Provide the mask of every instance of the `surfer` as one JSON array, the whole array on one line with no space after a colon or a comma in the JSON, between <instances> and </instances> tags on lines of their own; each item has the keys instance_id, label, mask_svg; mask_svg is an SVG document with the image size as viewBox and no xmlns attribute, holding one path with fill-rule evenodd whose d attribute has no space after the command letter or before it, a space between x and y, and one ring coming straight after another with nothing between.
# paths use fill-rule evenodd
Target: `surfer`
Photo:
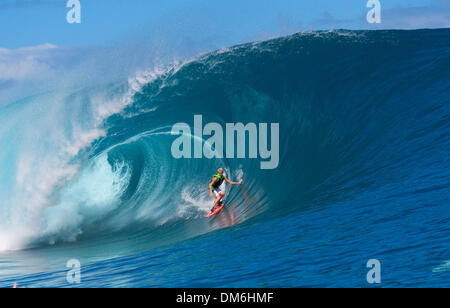
<instances>
[{"instance_id":1,"label":"surfer","mask_svg":"<svg viewBox=\"0 0 450 308\"><path fill-rule=\"evenodd\" d=\"M213 204L212 210L210 211L214 211L214 210L218 204L222 202L222 198L223 198L225 194L220 188L220 187L224 181L231 185L239 185L243 183L243 181L242 180L238 182L233 182L226 178L223 174L223 169L219 168L217 172L213 177L212 181L209 185L210 195L212 197L216 196L216 198Z\"/></svg>"}]
</instances>

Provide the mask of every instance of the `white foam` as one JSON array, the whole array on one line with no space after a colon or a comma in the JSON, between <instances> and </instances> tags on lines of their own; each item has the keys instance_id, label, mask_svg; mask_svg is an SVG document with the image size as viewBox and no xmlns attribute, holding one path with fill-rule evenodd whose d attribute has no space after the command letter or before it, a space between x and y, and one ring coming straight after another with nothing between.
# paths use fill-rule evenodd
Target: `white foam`
<instances>
[{"instance_id":1,"label":"white foam","mask_svg":"<svg viewBox=\"0 0 450 308\"><path fill-rule=\"evenodd\" d=\"M438 273L450 271L450 260L443 262L442 264L434 268L433 268L432 272L434 273Z\"/></svg>"},{"instance_id":2,"label":"white foam","mask_svg":"<svg viewBox=\"0 0 450 308\"><path fill-rule=\"evenodd\" d=\"M213 200L207 192L203 193L199 195L192 195L192 188L184 188L181 193L181 197L184 202L180 206L178 209L178 214L181 218L187 213L188 209L194 207L204 212L209 212L212 206Z\"/></svg>"},{"instance_id":3,"label":"white foam","mask_svg":"<svg viewBox=\"0 0 450 308\"><path fill-rule=\"evenodd\" d=\"M105 215L115 210L120 203L120 196L126 188L129 182L131 174L131 169L124 163L116 164L113 169L107 160L107 155L105 154L96 159L88 168L84 169L76 181L65 187L61 193L60 201L56 204L45 209L44 229L40 236L48 239L49 243L53 243L58 240L73 241L83 232L82 227L102 220Z\"/></svg>"}]
</instances>

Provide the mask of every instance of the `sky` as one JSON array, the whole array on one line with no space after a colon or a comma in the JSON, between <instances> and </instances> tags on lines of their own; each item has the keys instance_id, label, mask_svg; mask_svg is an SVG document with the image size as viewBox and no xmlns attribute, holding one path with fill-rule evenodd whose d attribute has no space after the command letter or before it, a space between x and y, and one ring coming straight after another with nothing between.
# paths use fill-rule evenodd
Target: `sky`
<instances>
[{"instance_id":1,"label":"sky","mask_svg":"<svg viewBox=\"0 0 450 308\"><path fill-rule=\"evenodd\" d=\"M368 24L366 16L370 9L367 5L368 0L171 0L81 0L81 24L68 24L66 17L68 0L0 0L0 107L22 96L47 90L47 85L54 84L69 71L73 79L89 83L89 78L99 78L131 75L143 67L152 67L194 57L206 52L247 42L263 40L309 30L350 29L395 29L450 28L450 0L381 0L381 24Z\"/></svg>"},{"instance_id":2,"label":"sky","mask_svg":"<svg viewBox=\"0 0 450 308\"><path fill-rule=\"evenodd\" d=\"M369 10L366 5L368 0L341 0L337 1L325 0L220 0L81 0L81 24L68 24L65 17L69 10L66 6L68 0L0 0L0 47L11 49L48 43L59 46L112 45L116 42L138 36L143 40L156 33L169 38L178 36L196 40L214 40L226 45L308 30L345 28L352 29L400 28L405 29L450 27L450 0L380 0L382 11L382 23L377 25L367 23L365 16Z\"/></svg>"}]
</instances>

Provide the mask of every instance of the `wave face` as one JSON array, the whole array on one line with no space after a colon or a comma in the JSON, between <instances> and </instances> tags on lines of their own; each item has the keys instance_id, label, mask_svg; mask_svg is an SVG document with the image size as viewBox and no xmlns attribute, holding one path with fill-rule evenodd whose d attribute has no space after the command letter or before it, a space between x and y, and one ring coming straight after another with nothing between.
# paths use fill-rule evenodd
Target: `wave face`
<instances>
[{"instance_id":1,"label":"wave face","mask_svg":"<svg viewBox=\"0 0 450 308\"><path fill-rule=\"evenodd\" d=\"M32 97L4 108L0 112L0 171L0 208L0 249L4 251L61 245L68 242L82 244L98 240L112 248L103 258L135 253L159 246L170 245L218 229L238 225L256 228L266 242L277 242L285 247L266 246L264 254L282 259L294 251L283 251L291 247L301 251L305 235L310 235L308 246L326 228L337 232L331 242L351 246L354 239L379 241L379 249L362 245L353 248L365 258L367 253L381 254L396 246L415 249L412 243L420 230L430 238L420 240L416 249L425 251L431 241L441 258L434 267L445 261L445 231L449 223L448 210L443 206L449 204L450 94L450 30L408 31L340 31L303 33L283 38L224 49L164 70L142 73L127 82L68 92L63 91ZM202 114L204 122L231 123L280 123L280 161L277 170L261 170L259 159L173 159L170 150L175 137L170 134L172 125L181 121L193 125L193 116ZM227 188L227 207L221 216L210 222L202 218L212 204L206 187L217 167L223 167L230 178L245 180L244 186ZM292 269L274 265L273 284L299 285L292 270L302 266L286 259ZM240 243L237 234L245 232L234 226L232 235L239 248L235 253L245 258L247 246ZM251 274L244 286L265 285ZM221 285L237 286L230 281L240 278L231 277ZM255 258L255 274L260 266ZM332 252L321 250L322 257ZM303 214L309 223L300 221Z\"/></svg>"}]
</instances>

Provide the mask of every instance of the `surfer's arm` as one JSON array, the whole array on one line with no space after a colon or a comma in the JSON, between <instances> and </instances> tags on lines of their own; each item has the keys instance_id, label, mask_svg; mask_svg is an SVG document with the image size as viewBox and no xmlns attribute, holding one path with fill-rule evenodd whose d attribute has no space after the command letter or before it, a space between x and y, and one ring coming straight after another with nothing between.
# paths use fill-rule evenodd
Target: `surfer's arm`
<instances>
[{"instance_id":1,"label":"surfer's arm","mask_svg":"<svg viewBox=\"0 0 450 308\"><path fill-rule=\"evenodd\" d=\"M239 185L243 183L242 179L240 182L233 182L226 178L226 177L224 178L227 183L231 185Z\"/></svg>"}]
</instances>

